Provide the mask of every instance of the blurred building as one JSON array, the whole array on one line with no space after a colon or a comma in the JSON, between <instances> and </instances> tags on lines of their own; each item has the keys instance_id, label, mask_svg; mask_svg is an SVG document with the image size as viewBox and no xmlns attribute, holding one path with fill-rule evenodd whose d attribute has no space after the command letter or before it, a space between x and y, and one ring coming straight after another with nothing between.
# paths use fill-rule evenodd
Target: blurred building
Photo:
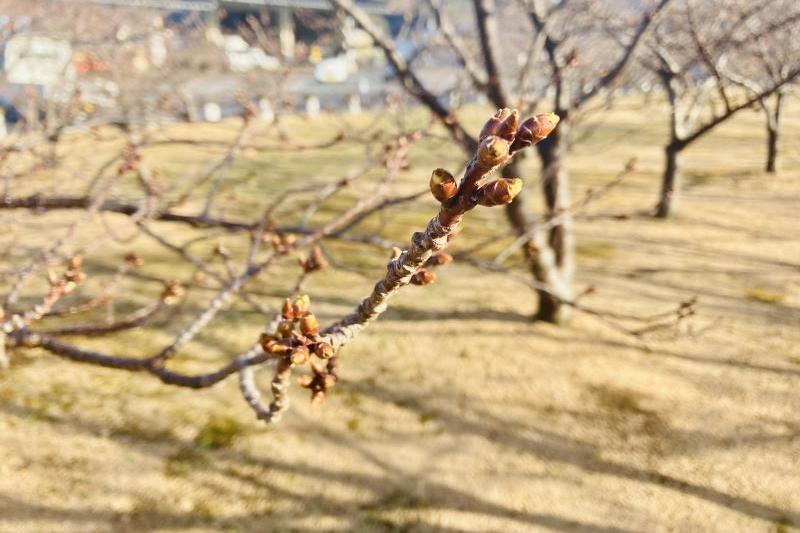
<instances>
[{"instance_id":1,"label":"blurred building","mask_svg":"<svg viewBox=\"0 0 800 533\"><path fill-rule=\"evenodd\" d=\"M333 11L331 4L326 0L83 0L94 3L119 6L155 8L170 11L186 11L205 12L209 14L207 20L217 23L222 15L223 22L240 20L249 14L262 14L266 12L276 21L281 53L285 59L294 59L297 40L298 10ZM393 16L393 11L389 8L387 0L355 0L356 4L373 16Z\"/></svg>"}]
</instances>

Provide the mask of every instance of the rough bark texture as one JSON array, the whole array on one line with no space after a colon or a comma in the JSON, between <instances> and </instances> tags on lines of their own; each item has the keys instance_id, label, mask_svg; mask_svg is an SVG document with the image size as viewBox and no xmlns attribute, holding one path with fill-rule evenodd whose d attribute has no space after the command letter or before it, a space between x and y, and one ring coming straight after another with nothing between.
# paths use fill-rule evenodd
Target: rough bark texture
<instances>
[{"instance_id":1,"label":"rough bark texture","mask_svg":"<svg viewBox=\"0 0 800 533\"><path fill-rule=\"evenodd\" d=\"M672 145L668 145L665 150L665 168L662 180L662 185L659 202L656 209L656 217L661 218L668 218L675 208L677 192L680 180L680 170L679 163L680 149Z\"/></svg>"}]
</instances>

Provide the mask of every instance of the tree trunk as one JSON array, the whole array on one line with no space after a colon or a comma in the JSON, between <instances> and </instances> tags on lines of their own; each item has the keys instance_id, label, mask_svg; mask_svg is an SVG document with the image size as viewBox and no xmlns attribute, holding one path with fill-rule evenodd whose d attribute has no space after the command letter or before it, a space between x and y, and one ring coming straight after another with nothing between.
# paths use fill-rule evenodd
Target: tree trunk
<instances>
[{"instance_id":1,"label":"tree trunk","mask_svg":"<svg viewBox=\"0 0 800 533\"><path fill-rule=\"evenodd\" d=\"M656 209L656 217L661 218L668 218L675 208L676 198L680 180L679 156L681 149L671 144L666 147L665 152L666 159L665 168L662 180L662 187L659 202Z\"/></svg>"},{"instance_id":2,"label":"tree trunk","mask_svg":"<svg viewBox=\"0 0 800 533\"><path fill-rule=\"evenodd\" d=\"M535 281L542 286L537 289L538 307L534 319L557 324L567 323L571 308L562 302L566 300L571 300L572 296L570 284L565 284L556 262L556 255L548 242L547 232L543 229L536 230L536 222L532 216L527 192L524 188L513 202L506 207L506 214L511 225L519 236L533 231L532 239L522 248ZM515 159L511 164L503 169L502 174L505 178L519 177L519 159Z\"/></svg>"},{"instance_id":3,"label":"tree trunk","mask_svg":"<svg viewBox=\"0 0 800 533\"><path fill-rule=\"evenodd\" d=\"M779 91L776 95L774 110L770 111L769 107L765 107L765 111L767 115L767 158L765 170L769 173L776 173L778 168L778 152L779 130L781 115L781 110L783 94Z\"/></svg>"},{"instance_id":4,"label":"tree trunk","mask_svg":"<svg viewBox=\"0 0 800 533\"><path fill-rule=\"evenodd\" d=\"M768 123L767 155L766 168L766 172L771 173L776 173L777 169L778 133L777 129Z\"/></svg>"},{"instance_id":5,"label":"tree trunk","mask_svg":"<svg viewBox=\"0 0 800 533\"><path fill-rule=\"evenodd\" d=\"M564 120L549 138L537 145L539 155L542 165L542 185L548 218L553 224L547 237L547 243L553 252L557 279L550 279L549 284L556 294L549 294L541 300L537 319L554 323L563 323L570 319L571 307L563 304L563 300L571 300L571 291L575 268L573 222L570 207L569 177L565 167L564 154L568 123Z\"/></svg>"},{"instance_id":6,"label":"tree trunk","mask_svg":"<svg viewBox=\"0 0 800 533\"><path fill-rule=\"evenodd\" d=\"M542 186L549 217L560 217L550 230L533 231L533 236L523 249L535 279L542 287L537 290L539 303L535 319L557 324L564 324L570 319L572 308L563 302L572 300L572 282L574 274L574 244L572 219L569 210L569 199L568 177L563 162L563 132L565 125L563 121L548 139L537 145L542 166ZM519 235L530 232L536 227L528 205L529 198L522 192L506 209L507 217ZM503 177L520 177L519 161L515 160L503 170Z\"/></svg>"}]
</instances>

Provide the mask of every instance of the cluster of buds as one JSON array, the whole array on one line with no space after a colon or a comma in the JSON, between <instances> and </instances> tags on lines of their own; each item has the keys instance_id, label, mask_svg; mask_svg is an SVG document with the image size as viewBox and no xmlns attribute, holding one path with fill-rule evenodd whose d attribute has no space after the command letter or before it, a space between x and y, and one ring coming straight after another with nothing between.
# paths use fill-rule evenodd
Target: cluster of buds
<instances>
[{"instance_id":1,"label":"cluster of buds","mask_svg":"<svg viewBox=\"0 0 800 533\"><path fill-rule=\"evenodd\" d=\"M314 246L307 258L302 252L297 254L298 261L304 272L309 273L315 272L323 269L327 267L328 263L320 247L318 246Z\"/></svg>"},{"instance_id":2,"label":"cluster of buds","mask_svg":"<svg viewBox=\"0 0 800 533\"><path fill-rule=\"evenodd\" d=\"M320 339L318 322L315 316L310 310L310 298L306 295L301 295L293 301L286 299L282 307L281 318L276 327L274 332L261 334L260 344L264 352L278 359L279 368L289 370L294 367L309 364L312 375L300 377L300 385L311 390L311 401L316 404L324 400L328 391L336 382L334 349L332 345ZM327 365L321 364L318 360L328 361Z\"/></svg>"},{"instance_id":3,"label":"cluster of buds","mask_svg":"<svg viewBox=\"0 0 800 533\"><path fill-rule=\"evenodd\" d=\"M182 297L185 291L179 280L170 280L165 282L160 298L163 303L167 305L174 305Z\"/></svg>"},{"instance_id":4,"label":"cluster of buds","mask_svg":"<svg viewBox=\"0 0 800 533\"><path fill-rule=\"evenodd\" d=\"M129 145L122 150L122 160L117 169L117 175L121 176L127 172L138 168L138 165L141 160L141 155L135 146Z\"/></svg>"},{"instance_id":5,"label":"cluster of buds","mask_svg":"<svg viewBox=\"0 0 800 533\"><path fill-rule=\"evenodd\" d=\"M69 261L67 270L59 277L52 272L48 272L48 276L51 287L51 294L58 293L58 297L69 294L81 283L86 279L86 275L80 269L82 262L82 256L73 256Z\"/></svg>"},{"instance_id":6,"label":"cluster of buds","mask_svg":"<svg viewBox=\"0 0 800 533\"><path fill-rule=\"evenodd\" d=\"M435 199L440 202L447 213L443 212L440 218L445 224L476 205L490 206L510 204L522 189L522 181L518 178L499 178L489 183L481 184L483 178L499 167L505 165L517 151L534 145L548 136L556 126L559 120L558 116L552 113L536 115L519 124L519 112L506 108L500 110L485 123L479 135L479 146L475 157L468 168L465 176L459 184L450 172L444 169L433 170L430 181L430 189Z\"/></svg>"},{"instance_id":7,"label":"cluster of buds","mask_svg":"<svg viewBox=\"0 0 800 533\"><path fill-rule=\"evenodd\" d=\"M276 254L281 255L285 255L291 252L296 241L296 237L292 234L280 234L274 233L269 236L270 242Z\"/></svg>"},{"instance_id":8,"label":"cluster of buds","mask_svg":"<svg viewBox=\"0 0 800 533\"><path fill-rule=\"evenodd\" d=\"M433 269L448 264L454 259L450 254L443 252L435 252L415 274L411 277L411 284L422 286L430 284L434 282L436 278L436 274L431 270Z\"/></svg>"}]
</instances>

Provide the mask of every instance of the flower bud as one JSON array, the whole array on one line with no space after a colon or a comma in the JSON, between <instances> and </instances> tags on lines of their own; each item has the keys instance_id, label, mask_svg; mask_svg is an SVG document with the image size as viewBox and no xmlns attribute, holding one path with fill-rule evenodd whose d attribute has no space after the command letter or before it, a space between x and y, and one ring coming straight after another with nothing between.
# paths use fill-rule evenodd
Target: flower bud
<instances>
[{"instance_id":1,"label":"flower bud","mask_svg":"<svg viewBox=\"0 0 800 533\"><path fill-rule=\"evenodd\" d=\"M318 322L315 316L311 313L309 313L300 320L300 329L303 334L307 336L315 336L319 333Z\"/></svg>"},{"instance_id":2,"label":"flower bud","mask_svg":"<svg viewBox=\"0 0 800 533\"><path fill-rule=\"evenodd\" d=\"M286 320L294 320L294 313L292 304L289 298L286 298L283 305L282 310L282 318Z\"/></svg>"},{"instance_id":3,"label":"flower bud","mask_svg":"<svg viewBox=\"0 0 800 533\"><path fill-rule=\"evenodd\" d=\"M485 168L492 168L502 163L508 158L509 148L509 142L499 137L491 136L481 141L478 151L477 158L479 164Z\"/></svg>"},{"instance_id":4,"label":"flower bud","mask_svg":"<svg viewBox=\"0 0 800 533\"><path fill-rule=\"evenodd\" d=\"M328 266L328 263L324 256L320 247L316 246L312 249L308 258L305 262L304 267L307 272L312 272L324 269Z\"/></svg>"},{"instance_id":5,"label":"flower bud","mask_svg":"<svg viewBox=\"0 0 800 533\"><path fill-rule=\"evenodd\" d=\"M458 191L458 186L455 179L451 173L444 169L438 168L433 171L430 180L430 188L433 195L436 200L443 203L454 197Z\"/></svg>"},{"instance_id":6,"label":"flower bud","mask_svg":"<svg viewBox=\"0 0 800 533\"><path fill-rule=\"evenodd\" d=\"M144 263L143 259L135 253L131 251L131 253L126 254L124 260L133 266L142 266Z\"/></svg>"},{"instance_id":7,"label":"flower bud","mask_svg":"<svg viewBox=\"0 0 800 533\"><path fill-rule=\"evenodd\" d=\"M537 115L526 120L520 126L515 140L512 147L512 151L523 149L536 144L547 137L554 130L560 119L555 113Z\"/></svg>"},{"instance_id":8,"label":"flower bud","mask_svg":"<svg viewBox=\"0 0 800 533\"><path fill-rule=\"evenodd\" d=\"M319 342L314 346L313 350L316 356L322 359L328 359L332 357L335 353L334 349L332 345L326 342Z\"/></svg>"},{"instance_id":9,"label":"flower bud","mask_svg":"<svg viewBox=\"0 0 800 533\"><path fill-rule=\"evenodd\" d=\"M521 190L523 184L521 179L517 178L508 179L500 178L483 186L478 190L477 195L478 199L477 204L489 207L499 205L503 205L511 203Z\"/></svg>"},{"instance_id":10,"label":"flower bud","mask_svg":"<svg viewBox=\"0 0 800 533\"><path fill-rule=\"evenodd\" d=\"M435 267L444 265L451 262L453 258L450 254L443 252L434 253L426 262L424 266L431 267Z\"/></svg>"},{"instance_id":11,"label":"flower bud","mask_svg":"<svg viewBox=\"0 0 800 533\"><path fill-rule=\"evenodd\" d=\"M276 340L270 335L266 334L262 334L260 340L262 348L264 352L277 357L281 357L292 351L292 349L287 340Z\"/></svg>"},{"instance_id":12,"label":"flower bud","mask_svg":"<svg viewBox=\"0 0 800 533\"><path fill-rule=\"evenodd\" d=\"M510 142L514 140L519 124L519 113L516 109L512 110L505 109L508 111L505 117L499 125L494 135Z\"/></svg>"},{"instance_id":13,"label":"flower bud","mask_svg":"<svg viewBox=\"0 0 800 533\"><path fill-rule=\"evenodd\" d=\"M278 325L276 329L276 333L282 338L287 338L291 337L294 326L293 322L290 320L282 320Z\"/></svg>"},{"instance_id":14,"label":"flower bud","mask_svg":"<svg viewBox=\"0 0 800 533\"><path fill-rule=\"evenodd\" d=\"M291 353L290 359L293 364L298 365L302 365L309 361L310 357L310 353L307 347L303 346L297 346Z\"/></svg>"},{"instance_id":15,"label":"flower bud","mask_svg":"<svg viewBox=\"0 0 800 533\"><path fill-rule=\"evenodd\" d=\"M411 284L422 286L430 284L434 282L437 275L433 272L425 270L420 270L414 274L411 279Z\"/></svg>"},{"instance_id":16,"label":"flower bud","mask_svg":"<svg viewBox=\"0 0 800 533\"><path fill-rule=\"evenodd\" d=\"M179 298L183 295L184 291L179 281L175 280L170 280L165 283L165 287L161 294L161 299L165 304L170 305L176 303Z\"/></svg>"},{"instance_id":17,"label":"flower bud","mask_svg":"<svg viewBox=\"0 0 800 533\"><path fill-rule=\"evenodd\" d=\"M513 138L513 134L516 129L516 121L518 121L518 113L508 108L504 108L497 111L485 124L479 134L479 141L493 135L499 136L504 138L509 134L505 132L508 128L508 119L516 114L514 121L515 125L511 132L511 141ZM501 130L503 130L503 134L497 133Z\"/></svg>"},{"instance_id":18,"label":"flower bud","mask_svg":"<svg viewBox=\"0 0 800 533\"><path fill-rule=\"evenodd\" d=\"M310 304L310 299L308 295L304 295L297 297L293 305L293 311L295 319L301 318L307 314Z\"/></svg>"},{"instance_id":19,"label":"flower bud","mask_svg":"<svg viewBox=\"0 0 800 533\"><path fill-rule=\"evenodd\" d=\"M325 391L321 390L317 390L312 393L311 400L311 406L317 406L321 404L325 401L327 395Z\"/></svg>"}]
</instances>

